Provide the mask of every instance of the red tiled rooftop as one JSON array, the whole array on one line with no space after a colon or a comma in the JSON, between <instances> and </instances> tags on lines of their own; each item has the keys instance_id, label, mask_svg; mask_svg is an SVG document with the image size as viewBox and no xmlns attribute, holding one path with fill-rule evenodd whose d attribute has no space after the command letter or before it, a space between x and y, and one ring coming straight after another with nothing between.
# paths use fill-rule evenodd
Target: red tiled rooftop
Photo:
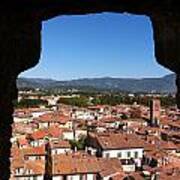
<instances>
[{"instance_id":1,"label":"red tiled rooftop","mask_svg":"<svg viewBox=\"0 0 180 180\"><path fill-rule=\"evenodd\" d=\"M38 130L34 132L30 135L31 138L35 140L42 139L46 136L48 135L48 133L46 129L40 129L42 130Z\"/></svg>"},{"instance_id":2,"label":"red tiled rooftop","mask_svg":"<svg viewBox=\"0 0 180 180\"><path fill-rule=\"evenodd\" d=\"M38 116L40 117L36 119L40 122L57 122L63 124L64 124L70 120L70 117L69 116L65 116L65 115L59 113L53 112L54 113L50 113L44 114L40 116Z\"/></svg>"},{"instance_id":3,"label":"red tiled rooftop","mask_svg":"<svg viewBox=\"0 0 180 180\"><path fill-rule=\"evenodd\" d=\"M100 133L96 135L95 136L100 146L104 149L115 149L132 148L142 148L144 147L144 143L137 135L133 134L114 133L113 133Z\"/></svg>"},{"instance_id":4,"label":"red tiled rooftop","mask_svg":"<svg viewBox=\"0 0 180 180\"><path fill-rule=\"evenodd\" d=\"M18 140L18 144L22 146L24 145L28 145L29 144L27 139L25 138L19 138Z\"/></svg>"},{"instance_id":5,"label":"red tiled rooftop","mask_svg":"<svg viewBox=\"0 0 180 180\"><path fill-rule=\"evenodd\" d=\"M54 148L71 148L71 146L69 142L70 141L60 140L59 141L55 141L51 143L51 147Z\"/></svg>"},{"instance_id":6,"label":"red tiled rooftop","mask_svg":"<svg viewBox=\"0 0 180 180\"><path fill-rule=\"evenodd\" d=\"M85 173L94 173L94 174L102 172L102 175L104 171L104 173L109 174L117 172L122 172L122 170L120 162L116 159L112 159L110 160L97 158L92 156L77 154L71 154L67 155L58 155L54 156L54 160L53 165L54 163L53 173L56 174L66 174Z\"/></svg>"},{"instance_id":7,"label":"red tiled rooftop","mask_svg":"<svg viewBox=\"0 0 180 180\"><path fill-rule=\"evenodd\" d=\"M60 127L55 126L51 126L51 127L47 129L48 133L48 135L52 136L50 137L58 138L62 135L63 131L63 129L58 128Z\"/></svg>"},{"instance_id":8,"label":"red tiled rooftop","mask_svg":"<svg viewBox=\"0 0 180 180\"><path fill-rule=\"evenodd\" d=\"M31 147L22 149L22 151L24 155L24 156L29 155L45 155L45 146L39 146L37 147Z\"/></svg>"}]
</instances>

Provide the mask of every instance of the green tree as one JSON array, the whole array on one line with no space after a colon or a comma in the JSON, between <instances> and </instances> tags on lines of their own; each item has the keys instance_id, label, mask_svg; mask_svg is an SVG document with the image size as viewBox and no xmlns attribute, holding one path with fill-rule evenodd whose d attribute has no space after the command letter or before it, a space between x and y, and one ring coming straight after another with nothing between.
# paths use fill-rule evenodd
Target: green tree
<instances>
[{"instance_id":1,"label":"green tree","mask_svg":"<svg viewBox=\"0 0 180 180\"><path fill-rule=\"evenodd\" d=\"M15 106L15 107L20 108L27 108L34 107L38 107L42 105L46 105L44 106L48 105L48 102L46 100L36 99L23 99L19 102L15 101L13 102Z\"/></svg>"},{"instance_id":2,"label":"green tree","mask_svg":"<svg viewBox=\"0 0 180 180\"><path fill-rule=\"evenodd\" d=\"M85 107L88 106L89 102L89 99L88 98L84 96L80 96L80 97L64 98L60 98L58 101L58 103L66 104L69 105L81 107Z\"/></svg>"},{"instance_id":3,"label":"green tree","mask_svg":"<svg viewBox=\"0 0 180 180\"><path fill-rule=\"evenodd\" d=\"M76 149L79 150L84 150L86 146L86 138L87 137L83 136L82 137L81 136L79 140L70 140L70 142L72 149L78 148Z\"/></svg>"}]
</instances>

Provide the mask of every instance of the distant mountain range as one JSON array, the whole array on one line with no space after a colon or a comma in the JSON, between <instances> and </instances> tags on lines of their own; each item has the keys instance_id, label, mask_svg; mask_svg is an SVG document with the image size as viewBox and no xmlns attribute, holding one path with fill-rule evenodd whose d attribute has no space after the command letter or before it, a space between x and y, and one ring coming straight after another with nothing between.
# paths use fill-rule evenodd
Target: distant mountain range
<instances>
[{"instance_id":1,"label":"distant mountain range","mask_svg":"<svg viewBox=\"0 0 180 180\"><path fill-rule=\"evenodd\" d=\"M18 88L36 88L47 89L51 89L55 88L56 89L73 88L80 89L87 88L91 88L99 90L107 90L118 91L139 92L153 92L168 93L172 93L176 91L175 80L175 74L171 74L158 78L144 78L140 79L126 78L113 78L109 77L99 78L87 78L74 80L64 81L60 81L48 79L32 78L20 78L17 80L17 84Z\"/></svg>"}]
</instances>

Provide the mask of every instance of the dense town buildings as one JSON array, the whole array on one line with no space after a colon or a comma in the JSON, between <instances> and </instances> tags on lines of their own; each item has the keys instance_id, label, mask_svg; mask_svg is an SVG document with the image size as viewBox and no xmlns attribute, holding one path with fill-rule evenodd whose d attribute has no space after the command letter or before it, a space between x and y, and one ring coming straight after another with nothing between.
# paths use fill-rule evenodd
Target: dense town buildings
<instances>
[{"instance_id":1,"label":"dense town buildings","mask_svg":"<svg viewBox=\"0 0 180 180\"><path fill-rule=\"evenodd\" d=\"M51 95L46 98L50 103L50 105L30 108L17 108L14 113L13 136L11 140L13 145L11 151L11 180L41 180L45 178L55 180L124 180L129 178L137 180L146 179L154 180L157 179L180 179L180 111L175 107L161 107L159 99L152 99L150 107L134 103L132 105L120 104L112 106L108 105L90 105L86 107L76 107L69 105L58 104L57 98L52 97L57 101L52 103Z\"/></svg>"}]
</instances>

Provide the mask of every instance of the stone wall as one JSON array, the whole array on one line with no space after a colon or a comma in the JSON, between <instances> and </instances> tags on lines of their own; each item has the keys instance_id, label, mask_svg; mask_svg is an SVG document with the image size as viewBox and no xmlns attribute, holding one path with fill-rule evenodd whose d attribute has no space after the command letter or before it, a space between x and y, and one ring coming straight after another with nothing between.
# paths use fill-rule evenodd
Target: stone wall
<instances>
[{"instance_id":1,"label":"stone wall","mask_svg":"<svg viewBox=\"0 0 180 180\"><path fill-rule=\"evenodd\" d=\"M31 18L26 17L26 18L14 15L2 15L0 18L1 27L0 25L0 88L0 179L6 180L9 179L10 169L9 170L10 164L9 158L11 145L10 140L12 134L12 130L11 126L13 122L12 114L13 112L13 106L12 101L17 98L16 79L19 73L33 66L38 63L40 56L40 40L41 22Z\"/></svg>"},{"instance_id":2,"label":"stone wall","mask_svg":"<svg viewBox=\"0 0 180 180\"><path fill-rule=\"evenodd\" d=\"M41 26L41 22L59 15L82 14L92 13L111 12L121 13L126 12L134 14L145 15L149 16L151 20L154 33L155 51L155 55L158 62L165 67L173 71L177 74L177 78L176 83L178 88L177 101L178 106L180 107L180 29L180 7L178 4L178 0L164 0L162 1L152 0L75 0L7 0L0 3L0 43L1 41L0 47L0 100L0 178L5 180L9 179L10 173L9 167L10 163L9 159L11 146L10 139L12 130L11 125L13 121L12 116L13 109L12 100L17 98L16 79L19 73L37 64L40 57L41 47L40 38Z\"/></svg>"}]
</instances>

